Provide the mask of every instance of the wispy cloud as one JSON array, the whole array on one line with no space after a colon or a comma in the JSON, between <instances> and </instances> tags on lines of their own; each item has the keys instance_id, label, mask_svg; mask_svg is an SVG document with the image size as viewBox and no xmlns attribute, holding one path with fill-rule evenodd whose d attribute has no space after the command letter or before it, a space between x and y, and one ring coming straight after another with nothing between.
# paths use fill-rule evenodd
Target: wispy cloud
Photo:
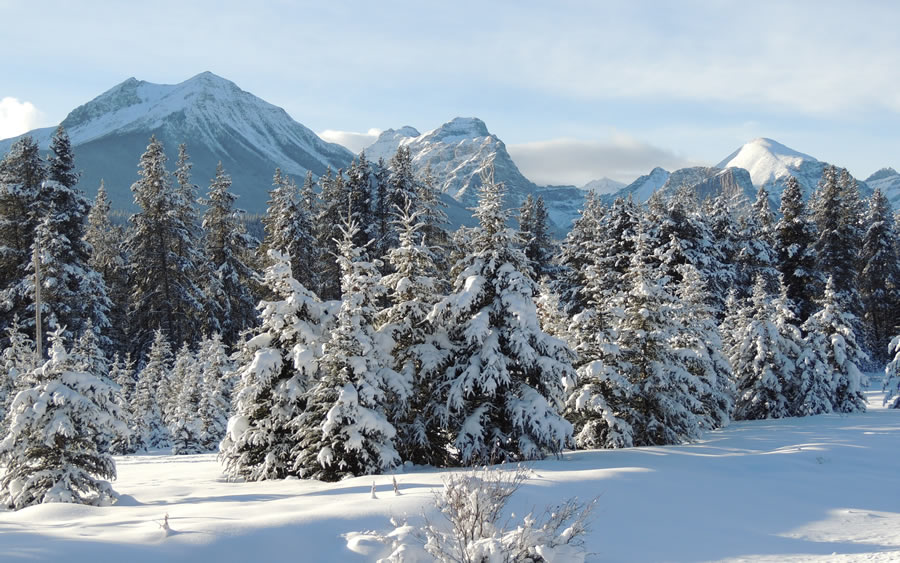
<instances>
[{"instance_id":1,"label":"wispy cloud","mask_svg":"<svg viewBox=\"0 0 900 563\"><path fill-rule=\"evenodd\" d=\"M326 141L339 144L347 148L353 152L358 153L373 143L382 131L373 128L364 133L359 132L330 130L325 130L318 133L319 136Z\"/></svg>"},{"instance_id":2,"label":"wispy cloud","mask_svg":"<svg viewBox=\"0 0 900 563\"><path fill-rule=\"evenodd\" d=\"M16 136L26 132L39 126L42 116L41 112L31 103L27 101L21 101L13 97L5 97L0 100L0 139L4 139Z\"/></svg>"},{"instance_id":3,"label":"wispy cloud","mask_svg":"<svg viewBox=\"0 0 900 563\"><path fill-rule=\"evenodd\" d=\"M570 139L566 138L512 145L508 146L508 151L523 174L537 184L568 184L581 186L592 180L607 177L627 184L658 165L669 170L699 164L671 151L642 142L627 135L617 134L608 139L601 141Z\"/></svg>"}]
</instances>

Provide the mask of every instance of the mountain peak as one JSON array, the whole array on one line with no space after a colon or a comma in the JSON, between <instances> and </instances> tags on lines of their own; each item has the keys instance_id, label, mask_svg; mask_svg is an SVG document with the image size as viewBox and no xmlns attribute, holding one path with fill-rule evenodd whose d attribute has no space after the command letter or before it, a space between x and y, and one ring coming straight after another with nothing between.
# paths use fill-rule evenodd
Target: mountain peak
<instances>
[{"instance_id":1,"label":"mountain peak","mask_svg":"<svg viewBox=\"0 0 900 563\"><path fill-rule=\"evenodd\" d=\"M447 142L456 137L469 139L479 137L487 137L491 135L487 128L486 124L480 119L473 117L456 117L428 134L430 137Z\"/></svg>"},{"instance_id":2,"label":"mountain peak","mask_svg":"<svg viewBox=\"0 0 900 563\"><path fill-rule=\"evenodd\" d=\"M891 167L887 167L879 170L874 173L868 177L864 182L868 183L874 182L895 176L898 176L898 172Z\"/></svg>"}]
</instances>

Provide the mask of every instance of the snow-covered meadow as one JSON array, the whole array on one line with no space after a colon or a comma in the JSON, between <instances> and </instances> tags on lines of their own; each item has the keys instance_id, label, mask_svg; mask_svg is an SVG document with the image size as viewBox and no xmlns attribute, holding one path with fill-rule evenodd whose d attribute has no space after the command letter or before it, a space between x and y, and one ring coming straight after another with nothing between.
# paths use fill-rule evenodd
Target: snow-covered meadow
<instances>
[{"instance_id":1,"label":"snow-covered meadow","mask_svg":"<svg viewBox=\"0 0 900 563\"><path fill-rule=\"evenodd\" d=\"M868 413L738 422L688 445L564 453L562 459L531 463L530 478L511 500L510 510L520 516L575 495L584 500L599 496L586 544L589 561L900 561L900 410L881 409L881 392L870 391ZM353 532L389 532L391 517L417 519L432 507L434 495L449 471L414 467L374 478L377 498L372 499L372 477L353 478L335 483L292 479L249 483L226 483L215 455L174 456L149 454L116 458L119 476L114 485L123 498L108 508L53 503L0 513L0 559L7 561L311 561L371 561L386 554L386 547ZM171 532L167 533L159 526L168 513ZM401 496L392 491L392 476L397 478Z\"/></svg>"}]
</instances>

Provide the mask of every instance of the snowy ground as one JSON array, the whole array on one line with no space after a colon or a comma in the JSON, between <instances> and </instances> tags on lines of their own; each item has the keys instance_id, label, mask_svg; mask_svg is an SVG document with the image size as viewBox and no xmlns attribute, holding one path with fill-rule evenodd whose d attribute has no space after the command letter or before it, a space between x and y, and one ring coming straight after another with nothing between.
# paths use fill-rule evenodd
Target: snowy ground
<instances>
[{"instance_id":1,"label":"snowy ground","mask_svg":"<svg viewBox=\"0 0 900 563\"><path fill-rule=\"evenodd\" d=\"M710 433L700 442L687 446L567 453L563 459L534 463L533 476L510 502L518 515L576 495L584 499L601 496L588 542L589 561L900 561L900 412L881 409L881 393L871 393L869 413L851 416L826 415L800 419L735 423L724 430ZM377 499L371 499L372 477L352 479L335 484L294 480L243 484L225 483L214 455L182 456L146 455L117 458L119 478L114 487L124 496L116 506L101 508L66 505L44 505L13 512L0 512L0 560L5 561L265 561L369 561L379 554L351 552L343 533L369 530L390 531L390 516L418 515L428 507L445 471L411 470L396 474L403 495L393 495L390 476L376 476ZM173 533L166 535L158 524L167 513Z\"/></svg>"}]
</instances>

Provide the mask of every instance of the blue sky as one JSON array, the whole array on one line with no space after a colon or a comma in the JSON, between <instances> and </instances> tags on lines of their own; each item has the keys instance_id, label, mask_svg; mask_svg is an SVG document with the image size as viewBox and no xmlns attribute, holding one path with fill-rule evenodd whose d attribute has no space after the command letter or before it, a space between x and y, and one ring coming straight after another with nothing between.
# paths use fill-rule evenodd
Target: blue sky
<instances>
[{"instance_id":1,"label":"blue sky","mask_svg":"<svg viewBox=\"0 0 900 563\"><path fill-rule=\"evenodd\" d=\"M505 142L525 175L540 183L581 183L604 176L626 182L658 165L671 169L688 164L715 164L745 142L759 136L771 137L797 150L845 167L862 179L883 166L900 166L900 2L759 1L597 2L344 2L340 3L272 1L246 2L67 2L0 0L0 138L59 122L71 110L131 76L156 83L177 83L207 69L235 82L241 87L285 109L297 120L327 138L360 149L379 130L411 125L425 132L457 116L478 116Z\"/></svg>"}]
</instances>

